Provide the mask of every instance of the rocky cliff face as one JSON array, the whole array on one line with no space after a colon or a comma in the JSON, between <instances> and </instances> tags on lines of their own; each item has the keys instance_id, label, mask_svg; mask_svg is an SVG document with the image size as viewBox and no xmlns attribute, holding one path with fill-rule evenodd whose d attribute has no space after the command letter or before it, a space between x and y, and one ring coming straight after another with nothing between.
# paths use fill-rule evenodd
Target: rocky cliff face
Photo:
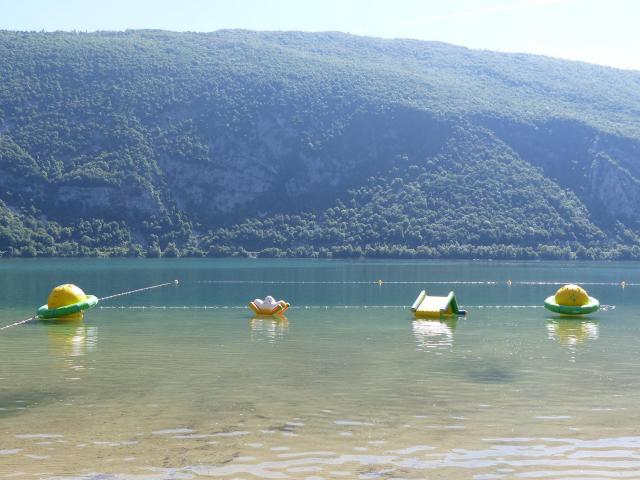
<instances>
[{"instance_id":1,"label":"rocky cliff face","mask_svg":"<svg viewBox=\"0 0 640 480\"><path fill-rule=\"evenodd\" d=\"M485 123L492 129L529 163L539 168L551 179L567 190L574 191L586 205L600 216L601 222L606 225L621 219L634 225L639 225L640 214L637 210L637 191L640 174L640 142L601 131L584 124L573 121L554 120L545 124L533 126L503 122L489 121Z\"/></svg>"},{"instance_id":2,"label":"rocky cliff face","mask_svg":"<svg viewBox=\"0 0 640 480\"><path fill-rule=\"evenodd\" d=\"M611 219L620 219L633 225L640 225L640 179L634 176L613 159L604 153L599 153L593 161L590 172L591 190L594 199L602 208Z\"/></svg>"}]
</instances>

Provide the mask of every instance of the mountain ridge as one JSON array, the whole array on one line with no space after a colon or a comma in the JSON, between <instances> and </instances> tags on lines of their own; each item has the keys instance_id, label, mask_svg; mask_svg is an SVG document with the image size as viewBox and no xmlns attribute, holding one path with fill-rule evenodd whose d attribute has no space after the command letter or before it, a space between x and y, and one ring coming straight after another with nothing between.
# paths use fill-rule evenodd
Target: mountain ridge
<instances>
[{"instance_id":1,"label":"mountain ridge","mask_svg":"<svg viewBox=\"0 0 640 480\"><path fill-rule=\"evenodd\" d=\"M220 31L207 34L137 31L69 34L0 32L0 147L0 250L11 256L54 255L244 255L250 250L268 256L479 256L483 257L640 258L640 214L635 207L640 193L640 73L528 55L477 51L435 42L379 39L336 33ZM425 209L403 207L414 204L410 193L429 199ZM449 182L452 189L467 189L466 201L441 186ZM368 194L381 191L398 204ZM459 227L450 219L465 218ZM365 225L378 224L377 233Z\"/></svg>"}]
</instances>

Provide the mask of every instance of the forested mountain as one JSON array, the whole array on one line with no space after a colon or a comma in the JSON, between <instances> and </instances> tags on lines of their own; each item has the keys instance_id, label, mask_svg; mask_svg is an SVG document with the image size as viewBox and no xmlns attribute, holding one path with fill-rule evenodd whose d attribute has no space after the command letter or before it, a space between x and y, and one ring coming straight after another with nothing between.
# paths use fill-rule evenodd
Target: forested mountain
<instances>
[{"instance_id":1,"label":"forested mountain","mask_svg":"<svg viewBox=\"0 0 640 480\"><path fill-rule=\"evenodd\" d=\"M640 73L530 55L475 51L442 43L368 38L335 33L220 31L206 34L147 31L80 33L36 33L0 31L0 250L6 256L63 255L227 255L364 256L515 258L640 258Z\"/></svg>"}]
</instances>

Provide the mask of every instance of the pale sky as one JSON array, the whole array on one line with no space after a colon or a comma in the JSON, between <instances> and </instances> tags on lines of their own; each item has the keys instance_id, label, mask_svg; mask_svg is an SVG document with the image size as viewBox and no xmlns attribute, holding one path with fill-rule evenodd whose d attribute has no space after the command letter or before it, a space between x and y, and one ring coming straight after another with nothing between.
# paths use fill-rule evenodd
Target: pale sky
<instances>
[{"instance_id":1,"label":"pale sky","mask_svg":"<svg viewBox=\"0 0 640 480\"><path fill-rule=\"evenodd\" d=\"M361 35L391 38L409 38L440 41L477 49L533 53L623 68L640 70L640 0L0 0L0 29L15 30L75 30L84 31L138 29L148 28L178 31L210 31L235 28L258 30L340 31Z\"/></svg>"}]
</instances>

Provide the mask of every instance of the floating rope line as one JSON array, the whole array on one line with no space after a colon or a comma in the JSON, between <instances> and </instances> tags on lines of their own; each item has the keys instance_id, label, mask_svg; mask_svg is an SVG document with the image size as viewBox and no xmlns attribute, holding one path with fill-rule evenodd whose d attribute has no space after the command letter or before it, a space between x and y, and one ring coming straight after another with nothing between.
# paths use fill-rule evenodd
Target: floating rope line
<instances>
[{"instance_id":1,"label":"floating rope line","mask_svg":"<svg viewBox=\"0 0 640 480\"><path fill-rule=\"evenodd\" d=\"M99 306L98 309L113 310L220 310L247 309L247 305L205 305L183 306L168 306L146 305L130 306L123 305L119 306ZM295 309L357 309L407 309L411 307L400 305L308 305L306 306L290 306L288 310Z\"/></svg>"},{"instance_id":2,"label":"floating rope line","mask_svg":"<svg viewBox=\"0 0 640 480\"><path fill-rule=\"evenodd\" d=\"M201 280L194 283L205 284L305 284L339 284L337 285L352 284L378 285L389 284L402 284L465 285L489 285L508 286L525 285L529 286L534 285L564 285L574 283L581 285L600 286L618 286L623 288L631 286L640 286L640 283L616 282L582 282L538 281L513 281L509 280L503 281L384 281L380 280L372 281L298 281L276 280Z\"/></svg>"},{"instance_id":3,"label":"floating rope line","mask_svg":"<svg viewBox=\"0 0 640 480\"><path fill-rule=\"evenodd\" d=\"M267 280L204 280L202 281L197 281L194 283L207 284L376 284L379 282L365 281L289 281Z\"/></svg>"},{"instance_id":4,"label":"floating rope line","mask_svg":"<svg viewBox=\"0 0 640 480\"><path fill-rule=\"evenodd\" d=\"M466 309L530 309L534 309L545 308L544 305L460 305ZM613 310L617 307L614 305L600 305L599 311L608 311Z\"/></svg>"},{"instance_id":5,"label":"floating rope line","mask_svg":"<svg viewBox=\"0 0 640 480\"><path fill-rule=\"evenodd\" d=\"M618 282L568 282L546 281L514 281L509 284L514 285L557 285L576 284L581 285L604 286L618 286L623 288L631 286L640 286L640 283L629 283L624 281Z\"/></svg>"},{"instance_id":6,"label":"floating rope line","mask_svg":"<svg viewBox=\"0 0 640 480\"><path fill-rule=\"evenodd\" d=\"M24 324L34 320L38 318L37 316L33 316L24 320L19 321L12 324L6 325L2 327L0 327L0 331L3 330L16 326Z\"/></svg>"},{"instance_id":7,"label":"floating rope line","mask_svg":"<svg viewBox=\"0 0 640 480\"><path fill-rule=\"evenodd\" d=\"M177 280L173 280L172 282L168 282L161 284L140 288L100 298L99 300L102 301L124 296L135 293L153 289L171 285L177 286L180 282ZM19 321L11 324L0 327L0 331L13 327L18 326L40 318L36 315L24 320Z\"/></svg>"},{"instance_id":8,"label":"floating rope line","mask_svg":"<svg viewBox=\"0 0 640 480\"><path fill-rule=\"evenodd\" d=\"M135 293L153 289L171 285L177 286L179 284L179 280L173 280L172 282L168 282L160 284L127 291L121 293L115 294L108 296L102 297L98 300L107 300Z\"/></svg>"},{"instance_id":9,"label":"floating rope line","mask_svg":"<svg viewBox=\"0 0 640 480\"><path fill-rule=\"evenodd\" d=\"M219 309L244 309L248 306L235 306L213 305L210 306L206 305L182 306L147 305L121 305L117 306L98 306L97 308L101 310L196 310Z\"/></svg>"},{"instance_id":10,"label":"floating rope line","mask_svg":"<svg viewBox=\"0 0 640 480\"><path fill-rule=\"evenodd\" d=\"M132 306L126 305L118 306L99 306L98 309L111 310L230 310L247 309L246 305L195 305L191 306L155 305L136 305ZM290 306L288 310L298 309L302 310L321 309L325 310L338 309L409 309L409 306L401 305L299 305L297 306ZM543 305L462 305L466 309L532 309L545 308ZM600 311L607 311L615 309L615 305L600 305Z\"/></svg>"}]
</instances>

